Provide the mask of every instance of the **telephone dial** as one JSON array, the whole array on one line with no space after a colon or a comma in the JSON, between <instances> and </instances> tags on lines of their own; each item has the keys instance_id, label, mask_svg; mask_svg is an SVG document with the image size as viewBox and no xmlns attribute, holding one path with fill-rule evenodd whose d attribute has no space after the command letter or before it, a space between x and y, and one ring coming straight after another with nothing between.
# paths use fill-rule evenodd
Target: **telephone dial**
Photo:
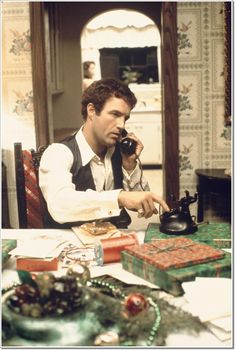
<instances>
[{"instance_id":1,"label":"telephone dial","mask_svg":"<svg viewBox=\"0 0 235 350\"><path fill-rule=\"evenodd\" d=\"M137 143L136 141L127 137L126 137L128 133L127 132L124 128L121 135L123 139L119 142L119 147L122 153L129 155L130 155L134 154L136 149Z\"/></svg>"},{"instance_id":2,"label":"telephone dial","mask_svg":"<svg viewBox=\"0 0 235 350\"><path fill-rule=\"evenodd\" d=\"M197 201L198 195L196 192L193 197L189 195L189 191L185 191L186 196L181 198L181 199L176 201L173 195L172 197L173 201L177 203L177 206L169 211L162 214L161 215L159 210L160 220L160 231L167 234L180 235L191 234L195 233L198 229L197 225L195 221L195 216L191 216L189 208L189 205Z\"/></svg>"}]
</instances>

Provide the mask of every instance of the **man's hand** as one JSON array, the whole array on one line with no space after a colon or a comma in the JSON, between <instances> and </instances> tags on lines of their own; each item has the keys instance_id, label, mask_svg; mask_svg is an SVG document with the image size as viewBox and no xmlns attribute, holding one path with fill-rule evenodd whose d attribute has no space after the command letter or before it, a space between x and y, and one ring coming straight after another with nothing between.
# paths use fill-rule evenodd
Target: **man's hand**
<instances>
[{"instance_id":1,"label":"man's hand","mask_svg":"<svg viewBox=\"0 0 235 350\"><path fill-rule=\"evenodd\" d=\"M139 212L141 216L145 216L143 217L148 218L155 214L159 213L156 207L156 203L160 204L164 211L169 211L170 209L166 203L162 198L155 194L151 192L131 191L132 192L125 191L121 191L118 198L118 202L120 207L125 207L126 209L135 210Z\"/></svg>"},{"instance_id":2,"label":"man's hand","mask_svg":"<svg viewBox=\"0 0 235 350\"><path fill-rule=\"evenodd\" d=\"M130 173L131 172L135 169L137 163L137 159L140 155L144 147L141 141L136 137L134 133L128 133L128 134L125 138L127 137L133 139L137 144L136 149L134 154L130 155L124 154L122 152L122 160L123 166L126 171Z\"/></svg>"}]
</instances>

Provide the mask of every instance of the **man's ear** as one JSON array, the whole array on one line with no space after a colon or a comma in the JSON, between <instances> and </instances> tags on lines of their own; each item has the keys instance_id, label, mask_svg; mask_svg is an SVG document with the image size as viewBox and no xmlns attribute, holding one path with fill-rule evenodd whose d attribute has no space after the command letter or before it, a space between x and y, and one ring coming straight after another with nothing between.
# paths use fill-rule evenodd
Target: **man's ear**
<instances>
[{"instance_id":1,"label":"man's ear","mask_svg":"<svg viewBox=\"0 0 235 350\"><path fill-rule=\"evenodd\" d=\"M92 118L94 116L95 112L95 108L93 104L94 103L88 103L87 108L87 114L88 118Z\"/></svg>"}]
</instances>

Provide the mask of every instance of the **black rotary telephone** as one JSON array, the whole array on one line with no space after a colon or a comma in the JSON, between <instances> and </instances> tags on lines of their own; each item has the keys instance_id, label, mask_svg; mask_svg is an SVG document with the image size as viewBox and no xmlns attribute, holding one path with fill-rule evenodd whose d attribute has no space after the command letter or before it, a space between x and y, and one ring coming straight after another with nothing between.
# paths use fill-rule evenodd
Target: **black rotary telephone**
<instances>
[{"instance_id":1,"label":"black rotary telephone","mask_svg":"<svg viewBox=\"0 0 235 350\"><path fill-rule=\"evenodd\" d=\"M178 207L172 209L168 212L165 212L161 215L159 211L160 219L160 231L167 234L180 235L190 234L194 233L198 230L197 225L195 222L195 216L191 216L189 209L189 205L197 201L198 195L196 192L194 196L189 196L189 191L185 191L186 196L177 201L173 195L172 197L173 201L177 203Z\"/></svg>"},{"instance_id":2,"label":"black rotary telephone","mask_svg":"<svg viewBox=\"0 0 235 350\"><path fill-rule=\"evenodd\" d=\"M123 139L119 142L119 147L121 152L125 154L130 155L134 154L136 149L137 143L136 141L127 137L126 137L128 133L127 132L124 128L121 135Z\"/></svg>"}]
</instances>

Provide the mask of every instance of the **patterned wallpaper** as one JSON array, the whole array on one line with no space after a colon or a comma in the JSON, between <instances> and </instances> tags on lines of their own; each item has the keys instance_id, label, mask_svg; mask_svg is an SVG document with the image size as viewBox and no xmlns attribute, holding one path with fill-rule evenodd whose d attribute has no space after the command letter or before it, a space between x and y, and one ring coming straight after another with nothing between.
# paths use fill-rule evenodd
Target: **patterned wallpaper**
<instances>
[{"instance_id":1,"label":"patterned wallpaper","mask_svg":"<svg viewBox=\"0 0 235 350\"><path fill-rule=\"evenodd\" d=\"M224 99L223 50L223 19L222 2L177 2L178 27L179 89L179 127L180 187L181 195L185 189L195 193L196 183L195 169L204 167L229 168L231 160L231 141L230 128L224 128L223 121L224 107L223 103ZM1 4L2 20L2 81L3 85L2 126L2 140L3 158L8 170L8 186L12 227L17 227L16 216L16 202L13 155L13 143L18 141L23 143L24 147L35 147L35 130L32 97L32 77L29 16L29 2L10 2Z\"/></svg>"},{"instance_id":2,"label":"patterned wallpaper","mask_svg":"<svg viewBox=\"0 0 235 350\"><path fill-rule=\"evenodd\" d=\"M23 147L35 147L35 131L33 107L32 94L32 84L31 51L30 35L29 14L29 4L26 2L10 2L1 4L2 26L2 102L2 159L7 167L8 192L10 212L10 221L13 228L18 226L17 211L14 164L13 153L13 146L14 142L22 142Z\"/></svg>"},{"instance_id":3,"label":"patterned wallpaper","mask_svg":"<svg viewBox=\"0 0 235 350\"><path fill-rule=\"evenodd\" d=\"M188 189L192 194L196 189L197 179L195 173L195 169L200 168L231 168L231 129L224 127L224 50L223 43L224 41L223 2L180 2L177 6L178 48L179 86L179 149L180 171L180 193L184 195L184 190Z\"/></svg>"},{"instance_id":4,"label":"patterned wallpaper","mask_svg":"<svg viewBox=\"0 0 235 350\"><path fill-rule=\"evenodd\" d=\"M3 94L3 127L6 132L3 135L3 140L4 148L11 148L12 142L21 141L27 146L32 147L35 143L35 136L33 107L32 84L31 49L29 19L29 4L25 2L20 3L2 3L2 60ZM11 134L8 133L11 129Z\"/></svg>"}]
</instances>

